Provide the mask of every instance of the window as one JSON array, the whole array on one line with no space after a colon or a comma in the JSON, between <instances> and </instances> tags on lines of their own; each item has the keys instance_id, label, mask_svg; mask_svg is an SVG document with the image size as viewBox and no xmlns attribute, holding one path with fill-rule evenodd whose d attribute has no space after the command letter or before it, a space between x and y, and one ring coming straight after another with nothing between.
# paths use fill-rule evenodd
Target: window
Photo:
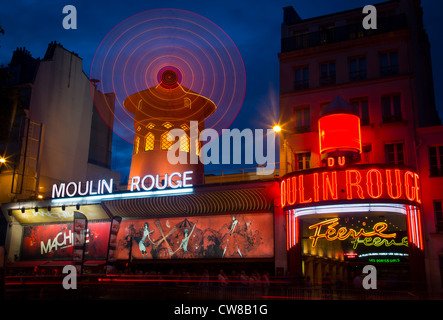
<instances>
[{"instance_id":1,"label":"window","mask_svg":"<svg viewBox=\"0 0 443 320\"><path fill-rule=\"evenodd\" d=\"M310 132L310 111L309 106L304 106L302 107L298 107L294 109L295 125L295 133L299 133Z\"/></svg>"},{"instance_id":2,"label":"window","mask_svg":"<svg viewBox=\"0 0 443 320\"><path fill-rule=\"evenodd\" d=\"M304 48L308 48L309 46L309 31L305 30L306 31L297 32L294 37L295 37L295 42L297 50L298 49Z\"/></svg>"},{"instance_id":3,"label":"window","mask_svg":"<svg viewBox=\"0 0 443 320\"><path fill-rule=\"evenodd\" d=\"M154 149L154 134L150 132L146 135L145 140L145 151L155 150Z\"/></svg>"},{"instance_id":4,"label":"window","mask_svg":"<svg viewBox=\"0 0 443 320\"><path fill-rule=\"evenodd\" d=\"M169 122L165 122L164 124L163 122L163 126L168 129L169 129L174 126Z\"/></svg>"},{"instance_id":5,"label":"window","mask_svg":"<svg viewBox=\"0 0 443 320\"><path fill-rule=\"evenodd\" d=\"M432 146L434 147L429 147L430 170L430 176L432 177L439 176L443 176L443 146Z\"/></svg>"},{"instance_id":6,"label":"window","mask_svg":"<svg viewBox=\"0 0 443 320\"><path fill-rule=\"evenodd\" d=\"M137 154L138 154L139 150L140 141L140 137L137 137L135 142L134 153Z\"/></svg>"},{"instance_id":7,"label":"window","mask_svg":"<svg viewBox=\"0 0 443 320\"><path fill-rule=\"evenodd\" d=\"M169 134L169 131L165 131L161 136L161 149L164 150L169 150L169 148L173 145L174 141L170 141L168 140L168 136L170 140L172 140L173 136Z\"/></svg>"},{"instance_id":8,"label":"window","mask_svg":"<svg viewBox=\"0 0 443 320\"><path fill-rule=\"evenodd\" d=\"M184 107L190 109L191 109L191 99L190 99L186 97L185 99L184 97Z\"/></svg>"},{"instance_id":9,"label":"window","mask_svg":"<svg viewBox=\"0 0 443 320\"><path fill-rule=\"evenodd\" d=\"M404 158L404 144L402 143L395 143L391 144L386 144L385 147L386 162L389 164L403 164L405 163Z\"/></svg>"},{"instance_id":10,"label":"window","mask_svg":"<svg viewBox=\"0 0 443 320\"><path fill-rule=\"evenodd\" d=\"M334 25L327 25L329 26L324 26L320 28L320 38L321 44L325 44L332 43L334 40Z\"/></svg>"},{"instance_id":11,"label":"window","mask_svg":"<svg viewBox=\"0 0 443 320\"><path fill-rule=\"evenodd\" d=\"M371 124L370 123L369 117L368 98L356 98L350 100L350 104L357 110L359 110L360 122L362 126Z\"/></svg>"},{"instance_id":12,"label":"window","mask_svg":"<svg viewBox=\"0 0 443 320\"><path fill-rule=\"evenodd\" d=\"M434 207L434 211L436 227L436 232L443 232L443 210L442 201L440 200L435 200L433 201Z\"/></svg>"},{"instance_id":13,"label":"window","mask_svg":"<svg viewBox=\"0 0 443 320\"><path fill-rule=\"evenodd\" d=\"M387 96L382 96L381 100L382 106L382 114L383 122L386 123L400 121L402 120L401 104L401 100L400 95L385 95Z\"/></svg>"},{"instance_id":14,"label":"window","mask_svg":"<svg viewBox=\"0 0 443 320\"><path fill-rule=\"evenodd\" d=\"M329 62L327 63L322 63L320 66L320 85L326 85L335 84L336 82L336 73L335 62Z\"/></svg>"},{"instance_id":15,"label":"window","mask_svg":"<svg viewBox=\"0 0 443 320\"><path fill-rule=\"evenodd\" d=\"M190 152L189 151L189 139L187 135L185 134L181 136L180 137L180 151Z\"/></svg>"},{"instance_id":16,"label":"window","mask_svg":"<svg viewBox=\"0 0 443 320\"><path fill-rule=\"evenodd\" d=\"M309 69L306 65L306 67L302 67L295 69L295 78L294 89L296 90L305 89L309 88Z\"/></svg>"},{"instance_id":17,"label":"window","mask_svg":"<svg viewBox=\"0 0 443 320\"><path fill-rule=\"evenodd\" d=\"M394 75L399 73L398 56L397 52L390 52L386 53L381 53L380 56L380 72L381 76L385 76Z\"/></svg>"},{"instance_id":18,"label":"window","mask_svg":"<svg viewBox=\"0 0 443 320\"><path fill-rule=\"evenodd\" d=\"M351 58L349 61L349 75L350 81L354 81L366 79L366 58L364 57L360 57L358 58Z\"/></svg>"},{"instance_id":19,"label":"window","mask_svg":"<svg viewBox=\"0 0 443 320\"><path fill-rule=\"evenodd\" d=\"M196 155L199 155L200 153L199 154L200 150L200 142L198 138L197 137L195 141L196 151L195 149Z\"/></svg>"},{"instance_id":20,"label":"window","mask_svg":"<svg viewBox=\"0 0 443 320\"><path fill-rule=\"evenodd\" d=\"M294 156L294 161L295 163L293 167L297 170L302 170L309 169L310 167L310 165L311 153L309 152L305 153L295 153Z\"/></svg>"}]
</instances>

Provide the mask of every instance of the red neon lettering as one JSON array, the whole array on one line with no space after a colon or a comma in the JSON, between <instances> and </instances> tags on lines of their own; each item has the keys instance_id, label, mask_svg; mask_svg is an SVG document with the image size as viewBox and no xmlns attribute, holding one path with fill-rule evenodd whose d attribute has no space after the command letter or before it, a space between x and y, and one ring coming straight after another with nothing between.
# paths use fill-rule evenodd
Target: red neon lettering
<instances>
[{"instance_id":1,"label":"red neon lettering","mask_svg":"<svg viewBox=\"0 0 443 320\"><path fill-rule=\"evenodd\" d=\"M335 162L335 159L331 157L328 157L327 160L327 165L330 167L334 166Z\"/></svg>"},{"instance_id":2,"label":"red neon lettering","mask_svg":"<svg viewBox=\"0 0 443 320\"><path fill-rule=\"evenodd\" d=\"M410 171L406 171L404 175L405 185L405 194L407 199L411 201L413 201L415 198L415 187L409 181L414 179L414 174Z\"/></svg>"},{"instance_id":3,"label":"red neon lettering","mask_svg":"<svg viewBox=\"0 0 443 320\"><path fill-rule=\"evenodd\" d=\"M388 227L387 223L383 222L376 223L373 227L372 231L368 232L361 228L358 232L351 228L348 231L346 227L341 227L338 231L334 228L339 224L339 218L334 218L328 220L322 221L316 224L309 226L309 229L315 229L314 235L309 237L312 241L311 247L315 247L319 239L325 239L328 241L341 240L345 240L351 237L355 239L362 237L371 237L376 236L387 239L396 237L397 233L385 234L383 233ZM325 232L321 234L321 230L323 226L328 226Z\"/></svg>"},{"instance_id":4,"label":"red neon lettering","mask_svg":"<svg viewBox=\"0 0 443 320\"><path fill-rule=\"evenodd\" d=\"M419 193L420 188L419 185L419 175L415 173L414 176L414 180L416 195L416 199L417 203L421 203L421 199Z\"/></svg>"},{"instance_id":5,"label":"red neon lettering","mask_svg":"<svg viewBox=\"0 0 443 320\"><path fill-rule=\"evenodd\" d=\"M292 177L292 178L287 179L287 187L288 191L287 198L287 203L290 205L294 205L296 201L296 179L297 181L296 177Z\"/></svg>"},{"instance_id":6,"label":"red neon lettering","mask_svg":"<svg viewBox=\"0 0 443 320\"><path fill-rule=\"evenodd\" d=\"M323 172L322 174L323 194L323 200L328 200L328 192L331 196L333 201L338 199L338 193L337 176L337 172L333 170L332 175L332 183L329 177L329 172Z\"/></svg>"},{"instance_id":7,"label":"red neon lettering","mask_svg":"<svg viewBox=\"0 0 443 320\"><path fill-rule=\"evenodd\" d=\"M421 203L420 186L420 182L419 175L411 171L396 169L358 169L355 168L347 170L325 170L308 174L291 175L281 181L280 189L281 193L280 198L282 206L302 204L343 199L351 200L358 199L379 199L383 198L392 199L401 199ZM343 189L343 194L338 192L344 187L343 183L346 183L346 197Z\"/></svg>"},{"instance_id":8,"label":"red neon lettering","mask_svg":"<svg viewBox=\"0 0 443 320\"><path fill-rule=\"evenodd\" d=\"M314 201L317 202L319 201L319 188L320 190L319 184L318 173L314 173Z\"/></svg>"},{"instance_id":9,"label":"red neon lettering","mask_svg":"<svg viewBox=\"0 0 443 320\"><path fill-rule=\"evenodd\" d=\"M361 186L360 185L361 179L361 175L359 171L357 170L346 170L346 181L347 197L348 201L353 199L352 188L353 187L357 188L357 192L358 196L360 199L364 199L363 190ZM354 174L356 178L356 182L352 182L352 174Z\"/></svg>"},{"instance_id":10,"label":"red neon lettering","mask_svg":"<svg viewBox=\"0 0 443 320\"><path fill-rule=\"evenodd\" d=\"M307 200L305 200L304 187L304 185L303 181L304 175L300 175L299 178L299 194L300 192L299 199L301 200L299 200L301 204L306 203L308 203L312 202L312 198L310 198Z\"/></svg>"},{"instance_id":11,"label":"red neon lettering","mask_svg":"<svg viewBox=\"0 0 443 320\"><path fill-rule=\"evenodd\" d=\"M281 205L282 207L286 205L286 193L287 191L286 184L285 180L282 180L281 183L281 188L280 192L281 200Z\"/></svg>"},{"instance_id":12,"label":"red neon lettering","mask_svg":"<svg viewBox=\"0 0 443 320\"><path fill-rule=\"evenodd\" d=\"M344 166L345 164L345 156L340 156L342 157L338 157L338 162L339 166Z\"/></svg>"},{"instance_id":13,"label":"red neon lettering","mask_svg":"<svg viewBox=\"0 0 443 320\"><path fill-rule=\"evenodd\" d=\"M367 182L367 191L370 197L375 199L376 198L380 198L382 194L382 176L379 170L375 169L372 169L367 172L366 178ZM376 194L374 194L373 189L374 182L373 179L373 175L375 172L376 180L375 184L377 192Z\"/></svg>"},{"instance_id":14,"label":"red neon lettering","mask_svg":"<svg viewBox=\"0 0 443 320\"><path fill-rule=\"evenodd\" d=\"M395 179L396 193L395 197L393 191L392 174L392 170L388 169L386 169L386 180L387 190L389 197L393 199L397 199L401 197L403 195L402 194L401 174L399 169L394 169L395 174Z\"/></svg>"}]
</instances>

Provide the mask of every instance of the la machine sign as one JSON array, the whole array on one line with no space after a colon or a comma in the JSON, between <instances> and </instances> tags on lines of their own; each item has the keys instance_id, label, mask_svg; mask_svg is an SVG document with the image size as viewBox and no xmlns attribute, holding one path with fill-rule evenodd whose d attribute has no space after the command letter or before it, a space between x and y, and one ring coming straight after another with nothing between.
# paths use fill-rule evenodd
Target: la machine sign
<instances>
[{"instance_id":1,"label":"la machine sign","mask_svg":"<svg viewBox=\"0 0 443 320\"><path fill-rule=\"evenodd\" d=\"M193 171L186 171L182 173L177 172L161 175L147 175L143 177L135 176L131 178L129 191L145 191L184 188L192 187L192 177ZM57 184L54 184L52 190L52 198L61 198L79 196L87 196L107 194L113 194L113 179L102 179L97 181L92 180L84 182L73 182Z\"/></svg>"},{"instance_id":2,"label":"la machine sign","mask_svg":"<svg viewBox=\"0 0 443 320\"><path fill-rule=\"evenodd\" d=\"M410 169L403 168L364 166L345 167L335 169L330 167L314 170L308 170L301 172L292 173L284 176L280 184L281 192L281 203L282 207L287 207L325 201L348 200L373 200L377 199L403 201L421 204L419 175Z\"/></svg>"}]
</instances>

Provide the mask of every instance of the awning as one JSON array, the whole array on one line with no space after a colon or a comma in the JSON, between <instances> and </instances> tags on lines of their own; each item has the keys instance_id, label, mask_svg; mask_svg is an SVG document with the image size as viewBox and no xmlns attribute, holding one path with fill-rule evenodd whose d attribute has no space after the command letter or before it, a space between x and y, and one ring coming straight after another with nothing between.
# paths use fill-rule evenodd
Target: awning
<instances>
[{"instance_id":1,"label":"awning","mask_svg":"<svg viewBox=\"0 0 443 320\"><path fill-rule=\"evenodd\" d=\"M128 217L144 217L211 214L219 213L236 212L271 211L273 204L273 196L272 194L274 185L261 183L260 186L250 187L238 185L230 188L224 188L220 186L217 188L208 188L203 191L197 191L191 194L152 197L106 201L102 203L113 216Z\"/></svg>"}]
</instances>

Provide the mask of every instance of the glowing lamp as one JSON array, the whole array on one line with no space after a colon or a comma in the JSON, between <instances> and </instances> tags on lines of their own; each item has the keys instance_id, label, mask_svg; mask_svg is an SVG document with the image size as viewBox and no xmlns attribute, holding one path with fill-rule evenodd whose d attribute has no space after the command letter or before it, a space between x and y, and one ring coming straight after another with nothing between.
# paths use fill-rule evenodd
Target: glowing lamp
<instances>
[{"instance_id":1,"label":"glowing lamp","mask_svg":"<svg viewBox=\"0 0 443 320\"><path fill-rule=\"evenodd\" d=\"M339 97L336 97L332 102L321 111L318 122L319 132L319 140L320 152L323 160L329 157L338 157L345 156L348 162L357 162L360 160L361 146L361 139L360 120L358 111Z\"/></svg>"},{"instance_id":2,"label":"glowing lamp","mask_svg":"<svg viewBox=\"0 0 443 320\"><path fill-rule=\"evenodd\" d=\"M278 125L274 125L273 130L273 131L277 133L281 131L282 130L280 126Z\"/></svg>"},{"instance_id":3,"label":"glowing lamp","mask_svg":"<svg viewBox=\"0 0 443 320\"><path fill-rule=\"evenodd\" d=\"M0 158L0 163L3 163L1 164L6 163L6 159L4 158Z\"/></svg>"}]
</instances>

